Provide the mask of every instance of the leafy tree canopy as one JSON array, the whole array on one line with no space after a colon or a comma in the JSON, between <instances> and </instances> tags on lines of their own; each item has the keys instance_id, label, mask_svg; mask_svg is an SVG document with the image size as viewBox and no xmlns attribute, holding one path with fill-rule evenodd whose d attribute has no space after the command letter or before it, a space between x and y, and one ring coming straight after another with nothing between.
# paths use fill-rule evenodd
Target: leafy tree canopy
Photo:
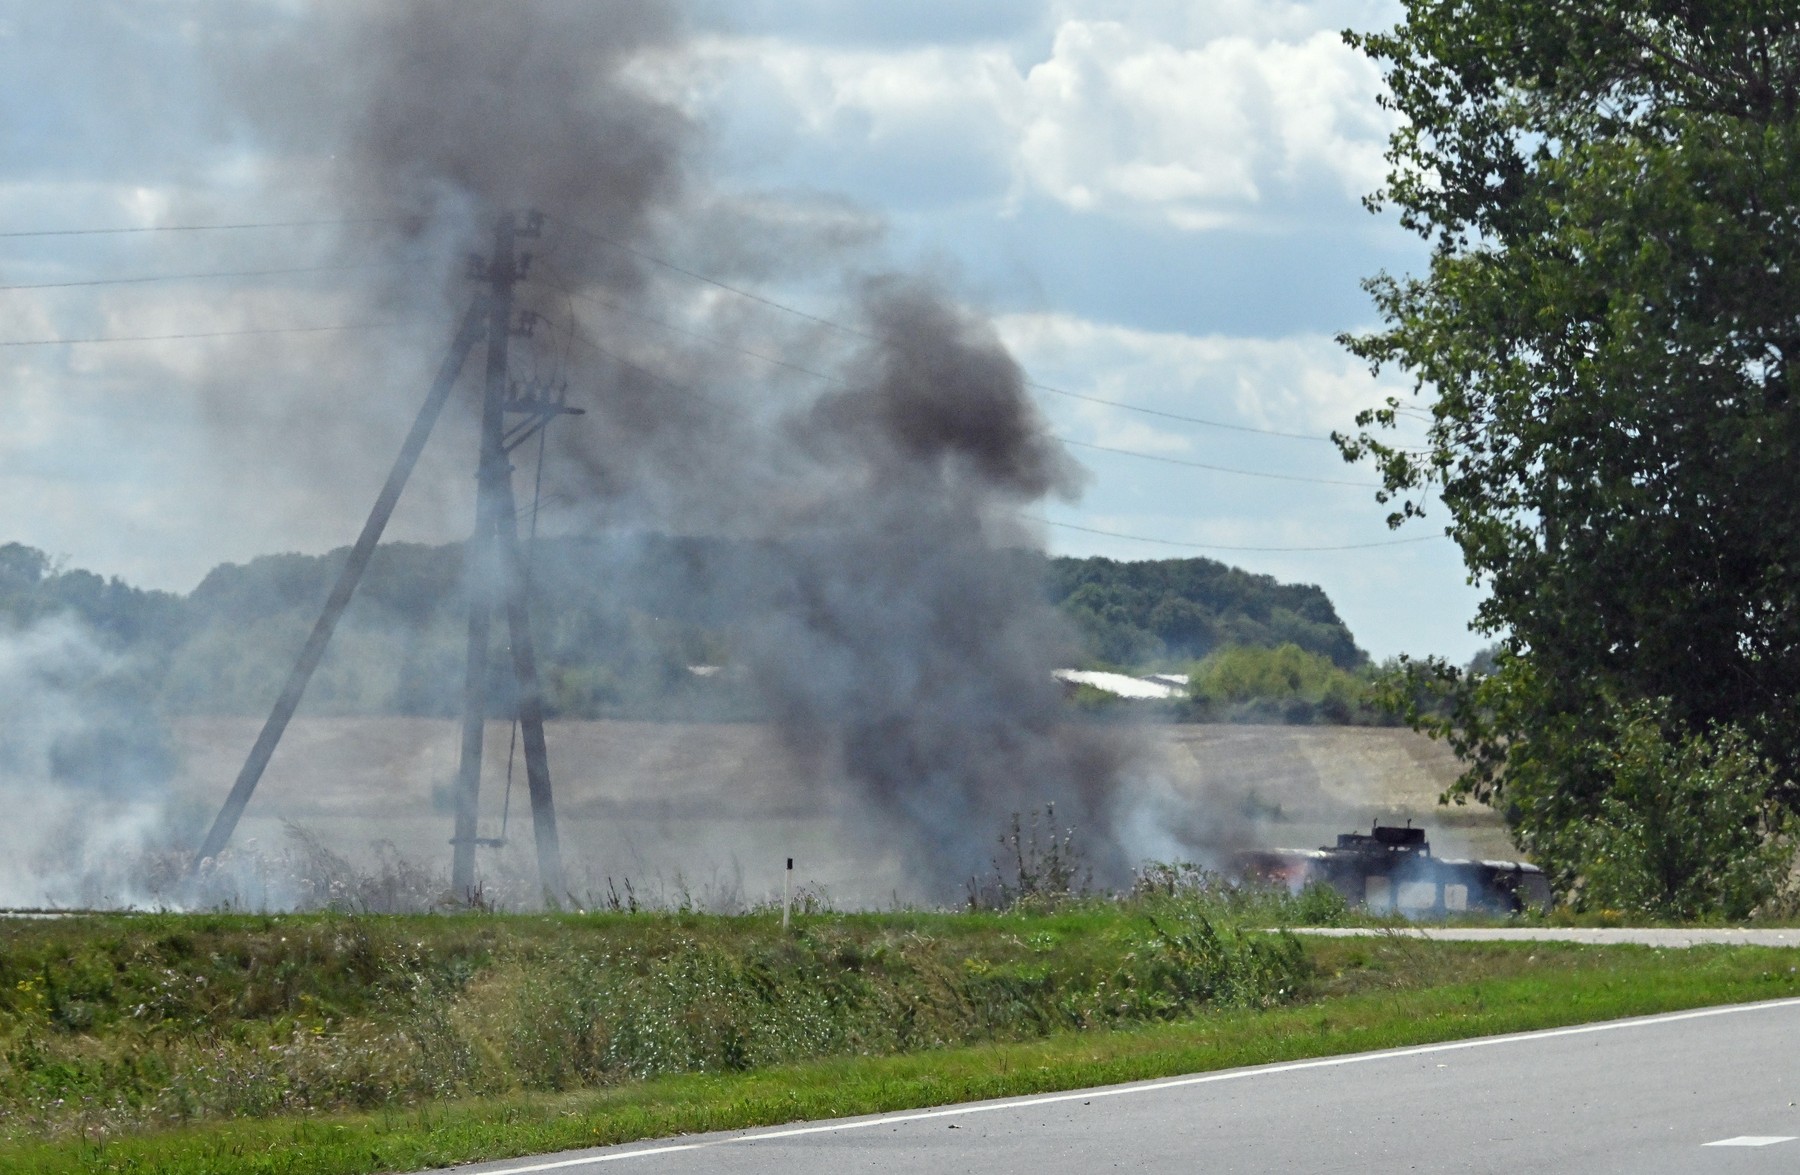
<instances>
[{"instance_id":1,"label":"leafy tree canopy","mask_svg":"<svg viewBox=\"0 0 1800 1175\"><path fill-rule=\"evenodd\" d=\"M1236 646L1216 650L1194 666L1189 675L1189 696L1196 716L1248 721L1279 721L1302 724L1320 721L1341 725L1394 724L1392 712L1380 706L1369 682L1378 669L1345 670L1327 657L1289 643L1276 647Z\"/></svg>"},{"instance_id":2,"label":"leafy tree canopy","mask_svg":"<svg viewBox=\"0 0 1800 1175\"><path fill-rule=\"evenodd\" d=\"M1464 791L1487 799L1528 778L1555 790L1553 818L1518 825L1526 848L1550 844L1556 821L1594 815L1618 778L1601 757L1585 752L1648 699L1673 746L1692 733L1739 728L1775 766L1774 780L1792 780L1800 761L1800 425L1793 401L1800 326L1800 4L1759 1L1603 5L1557 0L1405 0L1405 20L1391 32L1346 36L1383 67L1401 125L1389 144L1390 176L1371 206L1391 205L1432 247L1424 275L1368 282L1385 328L1344 342L1374 367L1407 371L1429 406L1425 447L1408 449L1393 431L1411 412L1396 399L1359 417L1360 434L1338 438L1347 456L1379 467L1394 525L1421 514L1433 489L1473 578L1489 589L1474 626L1501 639L1491 674L1473 678L1439 664L1416 669L1458 696L1448 730L1470 762Z\"/></svg>"},{"instance_id":3,"label":"leafy tree canopy","mask_svg":"<svg viewBox=\"0 0 1800 1175\"><path fill-rule=\"evenodd\" d=\"M1313 585L1281 583L1269 576L1252 574L1210 559L1196 558L1127 562L1096 557L1051 559L1046 570L1050 597L1081 630L1091 655L1103 663L1126 666L1203 657L1219 648L1247 646L1272 648L1288 643L1325 658L1342 668L1354 668L1368 661L1323 590Z\"/></svg>"}]
</instances>

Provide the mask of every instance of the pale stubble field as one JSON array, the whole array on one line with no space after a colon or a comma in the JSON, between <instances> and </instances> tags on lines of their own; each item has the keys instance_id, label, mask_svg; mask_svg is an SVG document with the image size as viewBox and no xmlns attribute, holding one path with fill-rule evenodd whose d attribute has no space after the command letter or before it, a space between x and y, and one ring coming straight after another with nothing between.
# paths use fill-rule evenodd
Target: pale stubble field
<instances>
[{"instance_id":1,"label":"pale stubble field","mask_svg":"<svg viewBox=\"0 0 1800 1175\"><path fill-rule=\"evenodd\" d=\"M806 783L770 727L755 724L564 721L548 726L552 774L570 889L583 899L602 900L609 878L653 900L671 901L685 892L704 905L763 899L779 892L784 858L796 857L796 882L823 891L839 906L880 906L960 889L963 878L919 878L896 831L854 801L851 788L829 780ZM1130 824L1143 852L1173 856L1176 824L1215 847L1314 847L1378 818L1426 825L1439 856L1515 856L1496 815L1480 806L1440 808L1436 799L1457 771L1446 747L1403 729L1228 725L1147 725L1120 732L1140 749L1119 798L1140 813ZM418 718L302 718L293 722L239 829L237 845L281 849L290 823L307 829L336 852L367 861L382 841L410 860L439 869L447 866L458 730L454 721ZM259 725L255 718L187 718L177 725L183 763L175 795L183 808L211 814L228 789ZM481 836L500 834L511 729L498 721L487 729ZM495 867L530 870L531 822L521 753L514 763L507 848L481 852Z\"/></svg>"}]
</instances>

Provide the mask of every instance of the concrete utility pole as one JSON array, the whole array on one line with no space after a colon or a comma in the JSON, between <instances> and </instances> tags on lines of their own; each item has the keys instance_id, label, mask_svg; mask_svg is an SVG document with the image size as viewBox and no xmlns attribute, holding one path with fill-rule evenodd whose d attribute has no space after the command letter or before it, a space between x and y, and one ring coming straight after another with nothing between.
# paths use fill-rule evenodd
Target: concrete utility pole
<instances>
[{"instance_id":1,"label":"concrete utility pole","mask_svg":"<svg viewBox=\"0 0 1800 1175\"><path fill-rule=\"evenodd\" d=\"M522 228L510 212L498 218L491 258L472 258L471 275L488 287L470 306L359 537L286 684L195 859L194 870L223 851L289 723L368 564L386 524L470 353L485 334L487 347L475 529L466 549L465 574L470 600L463 723L452 866L453 892L466 899L474 890L474 848L501 842L476 835L484 723L488 712L488 656L493 614L503 607L508 627L543 898L553 904L563 892L559 847L543 726L543 703L536 669L508 453L557 416L581 412L536 387L522 390L508 380L508 347L513 333L529 334L533 316L514 322L513 290L526 274L531 256L517 254L517 240L539 236L542 215L531 214ZM525 418L509 428L508 416Z\"/></svg>"},{"instance_id":2,"label":"concrete utility pole","mask_svg":"<svg viewBox=\"0 0 1800 1175\"><path fill-rule=\"evenodd\" d=\"M475 529L465 552L465 578L470 596L463 721L457 788L451 883L458 896L471 896L475 885L475 847L496 842L477 836L483 741L489 706L487 691L491 621L497 608L504 607L508 624L542 892L545 902L556 902L563 893L559 846L543 728L542 705L517 538L507 417L510 412L536 418L536 424L511 436L512 446L542 427L552 415L570 411L557 402L516 396L508 377L508 346L515 329L512 312L514 284L524 277L531 257L516 254L517 239L538 236L541 217L534 216L520 229L511 213L501 216L496 226L493 252L482 272L488 284L488 336Z\"/></svg>"}]
</instances>

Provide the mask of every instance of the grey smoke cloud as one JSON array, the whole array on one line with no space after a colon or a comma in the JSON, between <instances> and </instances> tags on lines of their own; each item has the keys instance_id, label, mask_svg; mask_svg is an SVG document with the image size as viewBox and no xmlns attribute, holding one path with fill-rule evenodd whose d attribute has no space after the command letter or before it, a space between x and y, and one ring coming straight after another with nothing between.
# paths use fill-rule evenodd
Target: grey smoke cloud
<instances>
[{"instance_id":1,"label":"grey smoke cloud","mask_svg":"<svg viewBox=\"0 0 1800 1175\"><path fill-rule=\"evenodd\" d=\"M461 234L466 248L479 248L487 225L502 210L555 209L627 240L642 239L658 212L678 204L697 130L678 106L656 92L646 62L678 55L682 41L680 10L666 3L593 4L572 0L442 2L418 0L370 5L349 0L327 0L301 7L272 41L250 44L223 60L223 73L260 143L329 186L343 211L402 219L371 229L376 239L391 247L414 242L441 251L446 233ZM585 252L583 265L612 286L632 288L642 266L616 249Z\"/></svg>"},{"instance_id":2,"label":"grey smoke cloud","mask_svg":"<svg viewBox=\"0 0 1800 1175\"><path fill-rule=\"evenodd\" d=\"M684 20L673 4L413 0L402 4L308 4L281 18L270 35L222 47L218 72L274 182L306 188L344 215L388 218L350 229L333 248L442 264L361 283L354 295L370 308L440 312L464 295L441 278L463 252L484 250L486 227L498 212L539 208L551 217L524 300L552 325L521 351L518 371L565 382L588 416L556 427L544 473L555 525L573 531L656 531L760 540L726 570L753 618L735 635L740 659L771 708L800 769L797 789L848 788L905 843L934 897L985 866L1007 814L1053 803L1080 831L1105 879L1115 880L1132 855L1114 833L1116 785L1130 758L1116 739L1065 721L1051 670L1074 646L1019 554L1036 543L1016 511L1049 495L1073 499L1084 475L1047 432L1004 345L940 280L885 272L870 226L828 202L802 202L797 216L771 214L779 200L733 200L705 173L701 132L680 106ZM343 433L387 435L414 407L433 353L331 343L329 371L358 386L353 410L334 397L268 410L312 470L294 505L353 519L360 510L338 468L367 461L367 443L339 447ZM810 271L816 284L845 291L834 317L854 324L849 332L776 313L647 262L642 255L693 257L692 266L740 281ZM219 356L206 377L239 420L279 395L257 376L272 365L250 352ZM465 528L470 463L439 459L416 486L453 532ZM781 250L739 238L779 222ZM473 456L467 428L440 439Z\"/></svg>"}]
</instances>

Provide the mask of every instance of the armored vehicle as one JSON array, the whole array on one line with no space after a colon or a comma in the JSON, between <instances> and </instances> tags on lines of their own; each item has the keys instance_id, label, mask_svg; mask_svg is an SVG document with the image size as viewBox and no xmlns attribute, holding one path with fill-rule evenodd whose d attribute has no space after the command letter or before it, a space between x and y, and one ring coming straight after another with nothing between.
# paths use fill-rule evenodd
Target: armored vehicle
<instances>
[{"instance_id":1,"label":"armored vehicle","mask_svg":"<svg viewBox=\"0 0 1800 1175\"><path fill-rule=\"evenodd\" d=\"M1433 856L1423 828L1413 828L1409 821L1404 827L1373 823L1370 832L1338 834L1336 845L1313 850L1279 848L1239 852L1236 862L1241 877L1299 887L1312 882L1330 885L1351 904L1379 912L1397 911L1412 917L1429 918L1470 911L1512 914L1531 908L1547 908L1552 898L1546 878L1538 866L1516 861L1443 858Z\"/></svg>"}]
</instances>

